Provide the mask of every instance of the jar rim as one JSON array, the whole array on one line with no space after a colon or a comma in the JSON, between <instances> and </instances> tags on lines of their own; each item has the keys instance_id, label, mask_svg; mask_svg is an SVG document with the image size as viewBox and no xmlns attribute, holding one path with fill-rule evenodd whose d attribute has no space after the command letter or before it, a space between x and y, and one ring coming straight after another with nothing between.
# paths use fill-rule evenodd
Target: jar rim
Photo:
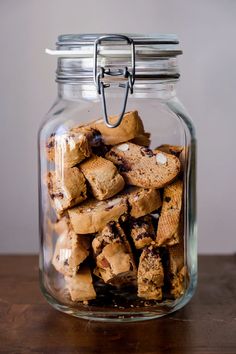
<instances>
[{"instance_id":1,"label":"jar rim","mask_svg":"<svg viewBox=\"0 0 236 354\"><path fill-rule=\"evenodd\" d=\"M148 34L126 33L121 33L121 35L131 38L134 41L135 45L147 45L174 44L179 44L178 38L176 34ZM112 36L114 34L103 33L84 33L82 34L65 34L59 35L56 44L58 48L66 45L68 46L73 45L77 46L84 45L90 45L94 43L98 38L103 37ZM108 44L113 45L117 43L117 41L115 38L111 38L108 42Z\"/></svg>"},{"instance_id":2,"label":"jar rim","mask_svg":"<svg viewBox=\"0 0 236 354\"><path fill-rule=\"evenodd\" d=\"M69 80L73 77L75 79L90 79L93 77L95 68L101 67L112 68L114 75L109 74L109 80L117 80L116 75L116 69L125 68L131 69L134 78L140 80L146 79L167 78L177 79L179 75L176 60L177 55L183 54L179 46L179 40L175 34L122 34L88 33L86 34L63 34L58 37L55 50L46 50L47 53L58 57L57 81ZM135 57L134 61L131 57ZM135 66L135 70L131 68Z\"/></svg>"},{"instance_id":3,"label":"jar rim","mask_svg":"<svg viewBox=\"0 0 236 354\"><path fill-rule=\"evenodd\" d=\"M100 38L106 38L105 40L101 40L99 47L99 54L106 56L118 57L123 56L121 57L130 56L130 51L125 40L114 37L117 36L123 36L131 39L135 46L136 56L143 59L151 57L163 57L161 56L172 57L182 54L182 50L178 46L179 42L178 37L174 34L142 34L126 33L118 34L94 33L86 34L65 34L59 35L56 44L56 50L46 50L48 54L66 57L76 56L77 57L86 57L91 58L94 54L94 43Z\"/></svg>"}]
</instances>

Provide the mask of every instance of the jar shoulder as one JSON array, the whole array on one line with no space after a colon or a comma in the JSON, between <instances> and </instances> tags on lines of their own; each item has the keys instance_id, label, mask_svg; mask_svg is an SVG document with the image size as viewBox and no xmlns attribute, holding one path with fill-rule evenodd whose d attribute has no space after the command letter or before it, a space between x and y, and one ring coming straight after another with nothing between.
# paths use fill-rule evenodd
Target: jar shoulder
<instances>
[{"instance_id":1,"label":"jar shoulder","mask_svg":"<svg viewBox=\"0 0 236 354\"><path fill-rule=\"evenodd\" d=\"M166 106L178 117L183 121L188 129L190 134L193 139L196 139L196 130L193 122L191 117L183 103L180 100L180 99L176 96L166 101Z\"/></svg>"}]
</instances>

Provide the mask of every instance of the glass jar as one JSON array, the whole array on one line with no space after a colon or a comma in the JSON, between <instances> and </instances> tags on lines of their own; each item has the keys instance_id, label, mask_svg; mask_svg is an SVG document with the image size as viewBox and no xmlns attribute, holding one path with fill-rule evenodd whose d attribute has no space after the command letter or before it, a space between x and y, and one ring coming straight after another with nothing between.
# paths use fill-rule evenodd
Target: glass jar
<instances>
[{"instance_id":1,"label":"glass jar","mask_svg":"<svg viewBox=\"0 0 236 354\"><path fill-rule=\"evenodd\" d=\"M195 154L196 142L194 128L185 110L176 95L175 86L179 77L176 55L181 54L176 36L172 35L145 36L141 35L91 35L59 35L56 50L46 50L50 54L58 56L57 82L58 86L58 98L48 113L39 133L39 161L40 239L41 243L40 262L40 279L42 291L49 303L57 309L77 317L108 321L129 321L156 318L180 309L191 299L197 282L196 217L195 196Z\"/></svg>"}]
</instances>

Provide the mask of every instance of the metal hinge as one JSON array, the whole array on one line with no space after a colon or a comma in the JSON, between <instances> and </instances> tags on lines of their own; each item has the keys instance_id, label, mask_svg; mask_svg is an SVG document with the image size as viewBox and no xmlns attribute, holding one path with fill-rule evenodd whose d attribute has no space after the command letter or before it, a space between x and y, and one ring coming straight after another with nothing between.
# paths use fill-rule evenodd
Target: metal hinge
<instances>
[{"instance_id":1,"label":"metal hinge","mask_svg":"<svg viewBox=\"0 0 236 354\"><path fill-rule=\"evenodd\" d=\"M117 34L112 34L99 37L94 43L94 67L93 72L94 82L97 88L97 92L102 96L103 116L105 124L110 128L114 128L118 126L121 122L125 113L128 96L129 92L133 95L133 89L135 78L135 47L134 43L132 39L126 36ZM126 66L124 69L117 69L113 70L100 67L99 73L97 63L98 55L98 47L102 41L107 41L113 40L118 41L118 40L125 41L130 45L131 49L131 73ZM106 101L105 94L105 89L111 85L102 81L106 76L120 76L128 80L124 83L120 83L119 86L125 88L125 94L123 103L122 110L117 121L113 124L109 122L107 111Z\"/></svg>"}]
</instances>

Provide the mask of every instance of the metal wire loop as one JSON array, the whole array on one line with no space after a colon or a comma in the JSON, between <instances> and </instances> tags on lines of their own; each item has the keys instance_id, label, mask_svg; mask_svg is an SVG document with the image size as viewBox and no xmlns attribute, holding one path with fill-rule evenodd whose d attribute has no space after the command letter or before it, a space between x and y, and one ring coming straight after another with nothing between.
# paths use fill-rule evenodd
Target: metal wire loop
<instances>
[{"instance_id":1,"label":"metal wire loop","mask_svg":"<svg viewBox=\"0 0 236 354\"><path fill-rule=\"evenodd\" d=\"M94 44L94 70L93 74L94 78L94 82L97 88L97 92L102 95L103 116L105 124L110 128L114 128L118 126L121 122L125 113L128 96L128 93L133 94L133 89L135 78L135 48L133 40L127 36L115 34L110 35L102 36L97 39ZM98 72L97 62L98 54L98 46L101 42L106 40L116 40L114 41L122 40L127 42L131 47L131 66L132 64L131 72L129 72L128 68L120 69L119 68L112 71L108 68L100 67L100 72ZM125 88L125 93L124 100L121 112L117 121L113 124L109 122L107 111L105 93L105 89L111 85L104 83L102 79L106 76L104 75L111 76L121 76L127 79L126 83L119 84L119 87Z\"/></svg>"}]
</instances>

